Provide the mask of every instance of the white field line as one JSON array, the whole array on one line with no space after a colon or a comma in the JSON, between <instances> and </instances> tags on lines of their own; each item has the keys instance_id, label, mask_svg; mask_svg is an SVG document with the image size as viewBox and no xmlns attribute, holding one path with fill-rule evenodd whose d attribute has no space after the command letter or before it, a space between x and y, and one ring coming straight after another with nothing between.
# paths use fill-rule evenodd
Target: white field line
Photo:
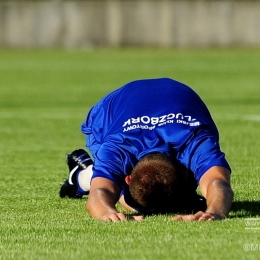
<instances>
[{"instance_id":1,"label":"white field line","mask_svg":"<svg viewBox=\"0 0 260 260\"><path fill-rule=\"evenodd\" d=\"M249 115L243 119L253 121L259 121L260 123L260 115Z\"/></svg>"},{"instance_id":2,"label":"white field line","mask_svg":"<svg viewBox=\"0 0 260 260\"><path fill-rule=\"evenodd\" d=\"M246 115L236 114L227 114L223 115L217 114L212 114L213 120L223 120L228 121L232 120L241 121L253 121L260 122L260 114L250 114Z\"/></svg>"}]
</instances>

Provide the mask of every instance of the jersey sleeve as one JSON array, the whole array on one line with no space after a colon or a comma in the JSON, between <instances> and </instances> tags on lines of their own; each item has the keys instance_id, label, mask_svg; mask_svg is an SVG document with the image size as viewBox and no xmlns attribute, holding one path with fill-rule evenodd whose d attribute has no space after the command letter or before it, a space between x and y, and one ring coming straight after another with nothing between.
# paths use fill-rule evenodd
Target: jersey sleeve
<instances>
[{"instance_id":1,"label":"jersey sleeve","mask_svg":"<svg viewBox=\"0 0 260 260\"><path fill-rule=\"evenodd\" d=\"M221 166L227 168L231 170L230 166L225 157L225 154L220 150L220 146L218 140L214 136L206 132L202 134L199 134L190 141L182 152L177 155L177 159L182 163L189 169L194 173L194 176L198 184L201 178L205 172L214 166Z\"/></svg>"},{"instance_id":2,"label":"jersey sleeve","mask_svg":"<svg viewBox=\"0 0 260 260\"><path fill-rule=\"evenodd\" d=\"M131 173L131 167L129 167L129 160L126 153L122 152L121 150L117 149L112 145L112 146L105 144L103 144L95 155L93 169L93 174L92 179L98 177L100 177L108 179L116 183L120 187L125 184L124 178L125 180L125 176Z\"/></svg>"}]
</instances>

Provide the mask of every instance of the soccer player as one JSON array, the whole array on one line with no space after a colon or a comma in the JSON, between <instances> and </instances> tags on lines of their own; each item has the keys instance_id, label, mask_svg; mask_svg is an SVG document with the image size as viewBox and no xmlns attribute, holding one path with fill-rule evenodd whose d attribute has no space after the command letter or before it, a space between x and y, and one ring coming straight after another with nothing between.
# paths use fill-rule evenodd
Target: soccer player
<instances>
[{"instance_id":1,"label":"soccer player","mask_svg":"<svg viewBox=\"0 0 260 260\"><path fill-rule=\"evenodd\" d=\"M86 119L82 126L82 132L86 135L87 147L91 152L93 159L82 149L76 150L67 156L67 161L70 173L69 177L62 186L60 192L60 197L80 198L84 195L89 194L86 207L92 217L107 221L122 221L127 220L126 214L118 211L115 204L119 201L127 210L136 210L141 215L131 217L136 220L141 220L145 215L163 213L181 213L172 220L204 221L219 220L226 218L229 212L233 197L233 192L230 185L230 176L231 170L224 153L220 150L218 130L206 106L199 96L188 86L169 78L158 78L133 81L107 95L102 99L90 110ZM198 195L195 191L199 185L202 196Z\"/></svg>"}]
</instances>

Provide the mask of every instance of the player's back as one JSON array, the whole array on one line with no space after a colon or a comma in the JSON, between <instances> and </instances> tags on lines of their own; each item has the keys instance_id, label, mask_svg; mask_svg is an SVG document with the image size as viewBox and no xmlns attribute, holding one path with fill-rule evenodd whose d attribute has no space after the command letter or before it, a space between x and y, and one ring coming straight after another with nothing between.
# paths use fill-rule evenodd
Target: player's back
<instances>
[{"instance_id":1,"label":"player's back","mask_svg":"<svg viewBox=\"0 0 260 260\"><path fill-rule=\"evenodd\" d=\"M88 142L89 146L97 145L95 149L98 149L99 145L106 142L122 144L126 145L129 141L129 146L135 147L139 150L147 149L147 147L165 144L170 142L178 147L187 140L194 130L202 125L212 128L217 136L217 130L209 112L206 106L197 94L189 87L177 81L167 78L160 78L158 79L148 79L133 81L114 91L106 96L92 108L85 123L82 125L82 132L88 136Z\"/></svg>"}]
</instances>

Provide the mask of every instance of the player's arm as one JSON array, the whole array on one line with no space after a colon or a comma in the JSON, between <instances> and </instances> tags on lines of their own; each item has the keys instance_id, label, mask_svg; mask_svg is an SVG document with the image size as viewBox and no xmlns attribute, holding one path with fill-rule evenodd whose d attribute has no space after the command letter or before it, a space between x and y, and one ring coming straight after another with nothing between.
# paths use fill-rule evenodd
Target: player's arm
<instances>
[{"instance_id":1,"label":"player's arm","mask_svg":"<svg viewBox=\"0 0 260 260\"><path fill-rule=\"evenodd\" d=\"M92 180L88 201L87 199L86 207L92 217L100 219L105 220L111 221L126 220L126 218L124 214L118 212L115 206L119 198L120 190L119 186L115 183L107 179L99 177L97 177Z\"/></svg>"},{"instance_id":2,"label":"player's arm","mask_svg":"<svg viewBox=\"0 0 260 260\"><path fill-rule=\"evenodd\" d=\"M129 211L136 212L136 210L128 205L125 201L124 196L125 195L122 195L119 200L120 203L125 210Z\"/></svg>"},{"instance_id":3,"label":"player's arm","mask_svg":"<svg viewBox=\"0 0 260 260\"><path fill-rule=\"evenodd\" d=\"M233 192L230 183L230 170L226 168L218 166L214 166L207 171L201 178L199 185L203 196L206 198L207 204L207 208L205 212L200 211L193 215L179 216L172 219L177 220L189 220L202 221L209 220L207 221L216 220L220 220L226 218L230 210L233 198Z\"/></svg>"},{"instance_id":4,"label":"player's arm","mask_svg":"<svg viewBox=\"0 0 260 260\"><path fill-rule=\"evenodd\" d=\"M86 207L88 211L93 218L97 218L106 221L112 221L114 222L119 221L123 221L127 220L126 215L117 211L116 206L115 206L119 198L120 194L120 189L118 185L110 180L105 178L97 177L92 179L90 191L88 200L86 204ZM133 219L137 220L141 220L142 217L138 216L134 216Z\"/></svg>"},{"instance_id":5,"label":"player's arm","mask_svg":"<svg viewBox=\"0 0 260 260\"><path fill-rule=\"evenodd\" d=\"M205 213L209 215L204 215L200 218L219 219L223 219L227 217L230 210L233 198L233 191L230 184L230 170L226 168L218 166L216 166L209 169L202 177L200 181L200 187L202 194L206 199L207 203L207 208Z\"/></svg>"}]
</instances>

